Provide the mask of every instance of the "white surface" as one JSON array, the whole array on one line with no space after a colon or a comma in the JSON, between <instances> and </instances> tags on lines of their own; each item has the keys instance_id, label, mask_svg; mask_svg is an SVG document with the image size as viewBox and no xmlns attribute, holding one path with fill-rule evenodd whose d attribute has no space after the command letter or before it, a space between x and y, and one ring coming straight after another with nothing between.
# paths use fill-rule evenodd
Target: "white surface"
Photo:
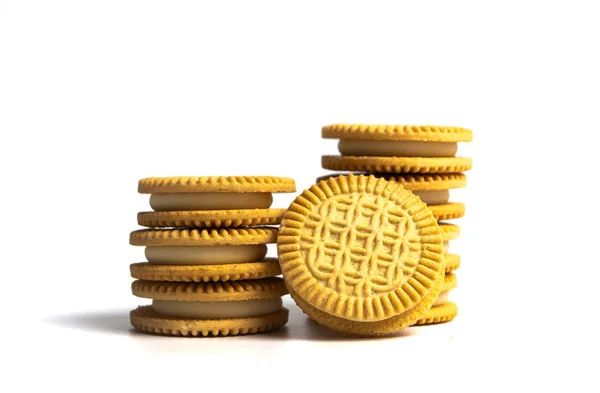
<instances>
[{"instance_id":1,"label":"white surface","mask_svg":"<svg viewBox=\"0 0 600 393\"><path fill-rule=\"evenodd\" d=\"M2 186L2 318L0 391L115 391L186 390L369 391L427 390L518 389L598 390L597 373L598 336L595 321L598 270L597 148L599 96L598 22L594 3L505 1L493 6L483 2L371 2L358 5L345 2L271 2L121 1L0 1L0 114ZM130 295L128 264L143 260L143 249L128 246L128 233L136 228L136 212L149 209L147 197L136 194L137 179L149 176L238 174L268 174L295 177L300 191L321 174L320 154L335 153L336 141L320 141L320 126L337 122L463 125L474 130L475 141L461 152L474 157L475 169L468 174L469 188L451 196L468 204L460 238L450 246L463 257L456 298L461 316L449 325L408 330L403 336L376 340L348 340L311 324L287 299L292 316L287 328L271 335L218 339L165 338L131 333L126 312L144 301ZM278 196L274 206L287 206L293 196Z\"/></svg>"}]
</instances>

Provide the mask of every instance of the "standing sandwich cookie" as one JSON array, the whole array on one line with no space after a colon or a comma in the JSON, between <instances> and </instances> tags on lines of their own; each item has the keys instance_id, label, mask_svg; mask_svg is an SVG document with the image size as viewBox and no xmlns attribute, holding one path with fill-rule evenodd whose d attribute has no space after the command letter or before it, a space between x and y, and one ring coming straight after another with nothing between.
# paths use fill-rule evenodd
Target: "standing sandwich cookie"
<instances>
[{"instance_id":1,"label":"standing sandwich cookie","mask_svg":"<svg viewBox=\"0 0 600 393\"><path fill-rule=\"evenodd\" d=\"M158 334L192 336L222 336L257 333L273 330L285 325L288 319L288 310L282 307L281 297L287 293L282 278L264 278L266 279L236 282L214 283L171 283L148 281L136 281L132 283L132 291L135 296L152 299L152 306L142 306L130 312L131 324L137 329Z\"/></svg>"},{"instance_id":2,"label":"standing sandwich cookie","mask_svg":"<svg viewBox=\"0 0 600 393\"><path fill-rule=\"evenodd\" d=\"M264 176L208 176L206 177L183 177L147 178L139 181L138 192L150 195L150 204L154 212L138 212L138 223L143 226L154 227L186 227L219 228L279 224L285 210L270 208L273 200L272 193L287 192L295 192L295 181L287 178Z\"/></svg>"},{"instance_id":3,"label":"standing sandwich cookie","mask_svg":"<svg viewBox=\"0 0 600 393\"><path fill-rule=\"evenodd\" d=\"M448 301L449 293L451 290L457 287L457 281L456 277L453 273L449 273L445 277L442 291L430 309L424 314L422 318L417 321L414 325L424 325L448 322L455 318L458 312L457 305L454 303Z\"/></svg>"},{"instance_id":4,"label":"standing sandwich cookie","mask_svg":"<svg viewBox=\"0 0 600 393\"><path fill-rule=\"evenodd\" d=\"M460 188L466 187L466 175L459 173L422 175L416 174L404 174L404 175L384 173L373 173L374 176L379 177L402 184L405 188L411 191L427 204L434 216L438 221L454 219L463 217L465 213L465 205L462 203L450 202L450 190ZM339 176L343 174L332 174L317 178L317 182L332 177Z\"/></svg>"},{"instance_id":5,"label":"standing sandwich cookie","mask_svg":"<svg viewBox=\"0 0 600 393\"><path fill-rule=\"evenodd\" d=\"M291 204L282 221L278 238L278 250L281 267L289 292L303 311L318 323L344 333L365 336L374 336L394 333L415 323L434 303L442 288L444 273L442 236L439 226L428 207L409 191L397 183L371 177L349 175L329 179L307 189Z\"/></svg>"},{"instance_id":6,"label":"standing sandwich cookie","mask_svg":"<svg viewBox=\"0 0 600 393\"><path fill-rule=\"evenodd\" d=\"M130 244L136 246L146 246L145 255L148 262L131 264L130 269L132 277L145 280L161 281L202 282L252 279L280 275L280 268L276 258L265 258L267 251L267 244L276 242L278 229L266 227L251 228L203 229L150 229L134 231L130 236Z\"/></svg>"},{"instance_id":7,"label":"standing sandwich cookie","mask_svg":"<svg viewBox=\"0 0 600 393\"><path fill-rule=\"evenodd\" d=\"M322 137L340 139L338 147L341 156L322 156L322 168L334 170L375 172L398 173L454 173L461 172L471 169L472 159L463 157L456 157L458 142L468 142L472 140L472 133L469 129L454 127L394 125L376 125L336 124L322 127Z\"/></svg>"}]
</instances>

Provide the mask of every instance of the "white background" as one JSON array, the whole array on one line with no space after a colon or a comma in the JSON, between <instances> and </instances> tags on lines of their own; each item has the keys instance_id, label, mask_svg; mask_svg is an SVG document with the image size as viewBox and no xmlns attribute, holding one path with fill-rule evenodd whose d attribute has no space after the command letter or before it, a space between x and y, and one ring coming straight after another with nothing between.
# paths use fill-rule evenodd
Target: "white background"
<instances>
[{"instance_id":1,"label":"white background","mask_svg":"<svg viewBox=\"0 0 600 393\"><path fill-rule=\"evenodd\" d=\"M592 2L403 2L253 1L118 1L0 1L0 69L1 201L2 325L0 390L137 391L180 389L199 391L279 391L366 390L370 391L498 389L598 389L597 279L600 272L597 187L600 77L598 12ZM456 297L461 315L450 325L408 330L403 336L376 340L347 340L311 324L287 298L292 317L287 328L271 335L217 339L162 338L130 332L127 311L148 301L131 296L128 264L143 260L142 250L128 245L128 233L136 228L136 212L148 209L147 197L136 193L138 179L150 176L197 175L281 175L295 178L300 191L321 174L320 154L336 154L335 142L320 140L320 126L337 122L456 125L473 129L474 141L461 152L474 158L475 167L468 175L469 188L452 196L468 205L461 236L451 247L463 257ZM275 197L276 206L287 206L292 195Z\"/></svg>"}]
</instances>

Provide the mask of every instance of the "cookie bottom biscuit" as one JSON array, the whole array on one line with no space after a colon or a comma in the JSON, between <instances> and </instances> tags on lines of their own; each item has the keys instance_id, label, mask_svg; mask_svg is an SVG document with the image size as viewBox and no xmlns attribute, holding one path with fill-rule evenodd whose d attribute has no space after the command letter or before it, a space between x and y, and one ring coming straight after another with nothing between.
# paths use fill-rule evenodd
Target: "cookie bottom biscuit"
<instances>
[{"instance_id":1,"label":"cookie bottom biscuit","mask_svg":"<svg viewBox=\"0 0 600 393\"><path fill-rule=\"evenodd\" d=\"M461 203L446 203L448 204L436 205L428 205L428 207L431 211L436 220L441 221L460 218L465 215L465 205Z\"/></svg>"},{"instance_id":2,"label":"cookie bottom biscuit","mask_svg":"<svg viewBox=\"0 0 600 393\"><path fill-rule=\"evenodd\" d=\"M413 325L425 325L442 323L447 322L452 320L456 317L458 312L457 305L451 302L448 302L444 304L439 306L433 307L426 312L421 319L420 319Z\"/></svg>"},{"instance_id":3,"label":"cookie bottom biscuit","mask_svg":"<svg viewBox=\"0 0 600 393\"><path fill-rule=\"evenodd\" d=\"M275 313L260 316L252 317L228 319L205 319L205 320L185 318L179 318L161 315L153 310L152 306L142 306L130 312L130 321L132 326L141 331L166 335L185 336L217 336L240 335L251 334L270 331L277 329L285 325L288 320L289 311L285 308Z\"/></svg>"},{"instance_id":4,"label":"cookie bottom biscuit","mask_svg":"<svg viewBox=\"0 0 600 393\"><path fill-rule=\"evenodd\" d=\"M438 277L435 282L433 289L415 306L402 314L381 321L369 322L360 322L343 319L326 313L312 306L305 301L296 293L292 289L288 287L288 291L296 303L302 310L306 314L313 320L319 324L336 331L347 334L365 337L387 335L392 334L412 325L421 318L438 296L441 290L444 280L444 276L442 272Z\"/></svg>"},{"instance_id":5,"label":"cookie bottom biscuit","mask_svg":"<svg viewBox=\"0 0 600 393\"><path fill-rule=\"evenodd\" d=\"M322 157L322 167L326 169L348 171L380 172L391 173L455 173L467 171L472 168L472 162L471 158L463 157L386 157L364 156L336 156L326 155Z\"/></svg>"},{"instance_id":6,"label":"cookie bottom biscuit","mask_svg":"<svg viewBox=\"0 0 600 393\"><path fill-rule=\"evenodd\" d=\"M262 225L274 225L279 224L286 209L272 209L250 209L228 210L176 211L140 212L137 217L138 225L149 227L188 227L211 228L229 228L244 227Z\"/></svg>"},{"instance_id":7,"label":"cookie bottom biscuit","mask_svg":"<svg viewBox=\"0 0 600 393\"><path fill-rule=\"evenodd\" d=\"M276 258L267 258L260 262L232 264L210 265L161 265L146 263L135 263L130 265L130 272L132 277L137 279L153 281L198 282L212 282L231 281L257 279L267 277L276 276L281 274L280 266Z\"/></svg>"}]
</instances>

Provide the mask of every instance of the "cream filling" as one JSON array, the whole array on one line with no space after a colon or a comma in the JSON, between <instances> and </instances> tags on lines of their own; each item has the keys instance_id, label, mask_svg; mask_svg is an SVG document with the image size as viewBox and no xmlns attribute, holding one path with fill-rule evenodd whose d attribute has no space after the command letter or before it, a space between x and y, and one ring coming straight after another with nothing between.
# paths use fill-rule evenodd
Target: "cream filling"
<instances>
[{"instance_id":1,"label":"cream filling","mask_svg":"<svg viewBox=\"0 0 600 393\"><path fill-rule=\"evenodd\" d=\"M259 245L216 246L207 246L203 247L193 246L151 246L145 248L145 255L149 263L162 264L187 265L210 265L239 263L256 262L263 260L267 253L267 246L263 244Z\"/></svg>"},{"instance_id":2,"label":"cream filling","mask_svg":"<svg viewBox=\"0 0 600 393\"><path fill-rule=\"evenodd\" d=\"M239 301L211 302L194 302L163 300L152 300L152 307L156 312L164 315L187 318L206 319L222 319L251 317L269 314L276 312L282 308L282 299L280 297L272 299L259 299Z\"/></svg>"},{"instance_id":3,"label":"cream filling","mask_svg":"<svg viewBox=\"0 0 600 393\"><path fill-rule=\"evenodd\" d=\"M450 291L441 291L439 295L435 302L433 303L432 307L440 306L448 302L449 294Z\"/></svg>"},{"instance_id":4,"label":"cream filling","mask_svg":"<svg viewBox=\"0 0 600 393\"><path fill-rule=\"evenodd\" d=\"M339 141L338 148L341 154L347 156L383 156L406 157L453 157L457 154L458 147L457 143L439 142L406 141L374 140L347 140L343 139Z\"/></svg>"},{"instance_id":5,"label":"cream filling","mask_svg":"<svg viewBox=\"0 0 600 393\"><path fill-rule=\"evenodd\" d=\"M272 194L268 193L229 193L225 192L221 193L214 193L184 193L162 194L152 194L150 197L150 205L154 211L173 211L196 210L222 210L267 208L271 206L273 199Z\"/></svg>"},{"instance_id":6,"label":"cream filling","mask_svg":"<svg viewBox=\"0 0 600 393\"><path fill-rule=\"evenodd\" d=\"M444 254L447 254L449 251L450 242L448 241L443 241L443 250Z\"/></svg>"},{"instance_id":7,"label":"cream filling","mask_svg":"<svg viewBox=\"0 0 600 393\"><path fill-rule=\"evenodd\" d=\"M449 202L450 193L449 190L425 190L423 191L413 191L413 194L417 195L421 200L428 205L438 205L445 204Z\"/></svg>"}]
</instances>

